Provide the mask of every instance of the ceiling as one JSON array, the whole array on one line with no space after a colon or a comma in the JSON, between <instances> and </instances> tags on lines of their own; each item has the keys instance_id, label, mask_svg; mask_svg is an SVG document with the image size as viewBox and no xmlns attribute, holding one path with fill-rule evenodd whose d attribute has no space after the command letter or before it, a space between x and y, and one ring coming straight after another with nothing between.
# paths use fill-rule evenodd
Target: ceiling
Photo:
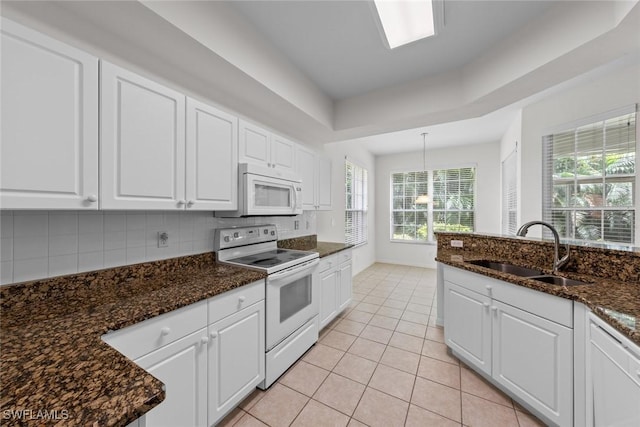
<instances>
[{"instance_id":1,"label":"ceiling","mask_svg":"<svg viewBox=\"0 0 640 427\"><path fill-rule=\"evenodd\" d=\"M542 92L558 88L590 72L633 56L637 60L640 49L640 6L637 1L528 1L444 0L444 26L435 37L392 50L385 48L369 1L101 1L2 1L1 14L107 59L227 109L301 142L315 144L339 141L369 141L368 149L377 154L421 148L421 142L410 136L416 128L433 130L432 144L448 145L498 140L519 107ZM408 137L398 138L398 130Z\"/></svg>"},{"instance_id":2,"label":"ceiling","mask_svg":"<svg viewBox=\"0 0 640 427\"><path fill-rule=\"evenodd\" d=\"M247 19L297 67L308 76L325 93L334 100L344 99L379 89L442 73L461 67L482 55L486 51L518 29L537 18L552 5L552 1L478 1L444 0L444 24L435 37L426 38L392 50L387 48L378 29L374 8L370 1L235 1L230 4Z\"/></svg>"}]
</instances>

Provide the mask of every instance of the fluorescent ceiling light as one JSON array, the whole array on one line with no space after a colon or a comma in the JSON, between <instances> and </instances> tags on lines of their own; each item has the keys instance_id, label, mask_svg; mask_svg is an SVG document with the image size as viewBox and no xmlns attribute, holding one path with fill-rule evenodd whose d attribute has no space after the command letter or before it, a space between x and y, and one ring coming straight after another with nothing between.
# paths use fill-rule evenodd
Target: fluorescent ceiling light
<instances>
[{"instance_id":1,"label":"fluorescent ceiling light","mask_svg":"<svg viewBox=\"0 0 640 427\"><path fill-rule=\"evenodd\" d=\"M391 49L424 38L435 35L434 15L433 11L432 0L374 0L375 5L388 43Z\"/></svg>"}]
</instances>

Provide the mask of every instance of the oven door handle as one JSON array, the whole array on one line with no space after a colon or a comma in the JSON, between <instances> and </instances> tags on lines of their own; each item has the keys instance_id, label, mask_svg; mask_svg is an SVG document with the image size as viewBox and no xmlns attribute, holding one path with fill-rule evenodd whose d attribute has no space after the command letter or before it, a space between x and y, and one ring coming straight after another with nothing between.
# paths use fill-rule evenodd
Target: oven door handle
<instances>
[{"instance_id":1,"label":"oven door handle","mask_svg":"<svg viewBox=\"0 0 640 427\"><path fill-rule=\"evenodd\" d=\"M311 269L320 263L318 258L315 259L311 260L296 266L279 272L273 273L268 276L268 279L275 279L280 280L297 274L307 269Z\"/></svg>"}]
</instances>

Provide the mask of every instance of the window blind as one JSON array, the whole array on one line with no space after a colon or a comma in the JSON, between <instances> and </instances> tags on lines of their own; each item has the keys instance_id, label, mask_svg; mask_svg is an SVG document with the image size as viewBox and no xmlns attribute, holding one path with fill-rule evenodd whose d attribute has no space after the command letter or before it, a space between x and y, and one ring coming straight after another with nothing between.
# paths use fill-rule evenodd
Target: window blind
<instances>
[{"instance_id":1,"label":"window blind","mask_svg":"<svg viewBox=\"0 0 640 427\"><path fill-rule=\"evenodd\" d=\"M636 212L635 205L636 183L636 171L635 164L637 147L636 136L636 114L634 106L632 111L622 114L618 111L615 116L601 119L543 137L543 218L554 225L562 237L581 240L624 243L635 243L635 230Z\"/></svg>"},{"instance_id":2,"label":"window blind","mask_svg":"<svg viewBox=\"0 0 640 427\"><path fill-rule=\"evenodd\" d=\"M391 185L390 240L395 241L412 241L423 242L434 241L434 231L472 232L475 228L475 167L461 168L423 171L400 172L391 174ZM424 194L429 194L428 203L417 203L417 197Z\"/></svg>"},{"instance_id":3,"label":"window blind","mask_svg":"<svg viewBox=\"0 0 640 427\"><path fill-rule=\"evenodd\" d=\"M515 235L517 228L517 149L514 149L502 163L502 234Z\"/></svg>"},{"instance_id":4,"label":"window blind","mask_svg":"<svg viewBox=\"0 0 640 427\"><path fill-rule=\"evenodd\" d=\"M471 232L475 230L475 168L468 168L437 170L433 171L433 231Z\"/></svg>"},{"instance_id":5,"label":"window blind","mask_svg":"<svg viewBox=\"0 0 640 427\"><path fill-rule=\"evenodd\" d=\"M345 159L345 242L349 244L358 245L366 243L368 236L368 226L367 219L368 201L367 170Z\"/></svg>"}]
</instances>

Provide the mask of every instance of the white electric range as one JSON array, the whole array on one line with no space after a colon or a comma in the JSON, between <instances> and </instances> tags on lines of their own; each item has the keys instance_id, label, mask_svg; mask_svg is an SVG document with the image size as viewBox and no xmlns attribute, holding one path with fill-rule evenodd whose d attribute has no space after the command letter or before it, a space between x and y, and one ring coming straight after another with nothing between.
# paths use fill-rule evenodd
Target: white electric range
<instances>
[{"instance_id":1,"label":"white electric range","mask_svg":"<svg viewBox=\"0 0 640 427\"><path fill-rule=\"evenodd\" d=\"M267 272L265 297L266 313L266 346L265 350L266 364L265 381L258 387L266 389L318 340L319 318L319 281L317 275L318 253L314 252L277 248L277 230L275 225L252 226L215 229L214 248L219 263Z\"/></svg>"}]
</instances>

